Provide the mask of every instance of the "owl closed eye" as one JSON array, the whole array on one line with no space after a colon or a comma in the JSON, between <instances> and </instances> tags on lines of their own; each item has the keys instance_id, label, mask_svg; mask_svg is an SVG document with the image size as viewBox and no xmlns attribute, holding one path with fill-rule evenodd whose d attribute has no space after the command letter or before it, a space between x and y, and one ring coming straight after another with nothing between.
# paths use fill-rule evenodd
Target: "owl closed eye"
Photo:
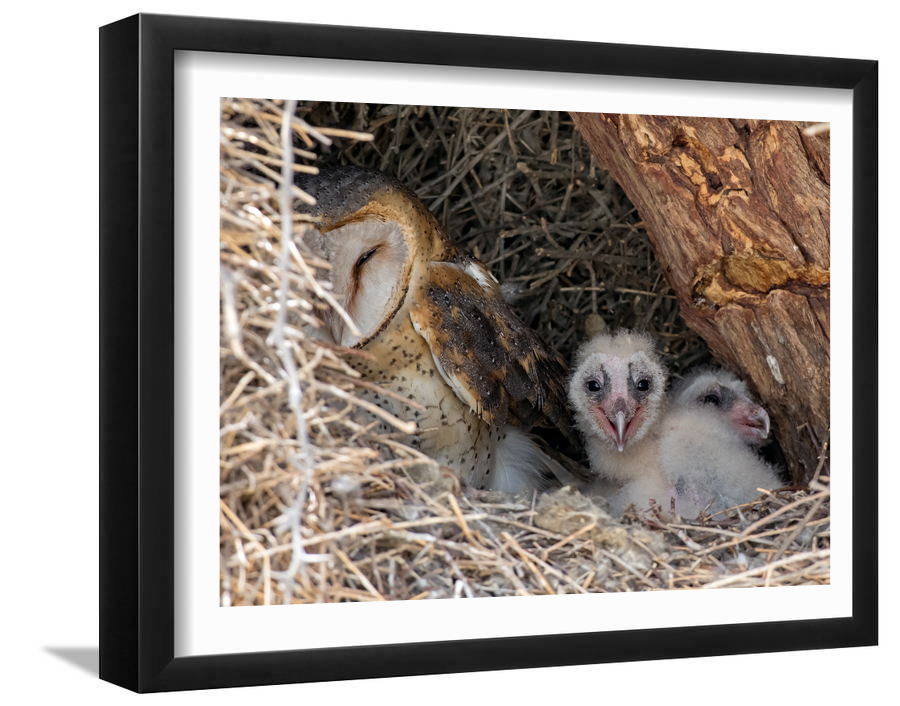
<instances>
[{"instance_id":1,"label":"owl closed eye","mask_svg":"<svg viewBox=\"0 0 900 706\"><path fill-rule=\"evenodd\" d=\"M329 322L333 339L342 345L350 347L371 336L384 318L385 308L397 302L403 293L400 284L408 250L398 226L378 221L360 221L336 228L326 234L332 269L331 280L334 294L355 323L361 335L356 337L339 316L331 316Z\"/></svg>"}]
</instances>

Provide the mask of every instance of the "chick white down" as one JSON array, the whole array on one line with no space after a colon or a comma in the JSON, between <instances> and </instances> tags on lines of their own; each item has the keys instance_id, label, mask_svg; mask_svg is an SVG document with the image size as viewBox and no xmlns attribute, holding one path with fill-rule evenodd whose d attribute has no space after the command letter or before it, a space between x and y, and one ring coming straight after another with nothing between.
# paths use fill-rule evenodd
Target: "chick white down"
<instances>
[{"instance_id":1,"label":"chick white down","mask_svg":"<svg viewBox=\"0 0 900 706\"><path fill-rule=\"evenodd\" d=\"M673 510L681 516L694 518L702 511L712 513L752 501L761 495L761 490L781 486L776 471L758 457L756 449L769 432L768 414L752 400L743 382L726 371L702 370L690 376L670 394L665 393L666 370L654 350L653 338L623 330L615 335L599 334L586 343L577 354L576 369L570 381L569 394L578 425L585 437L590 463L597 480L583 488L587 494L604 495L618 514L633 503L640 509L648 509L652 498L666 515ZM639 420L641 427L630 434L632 420ZM638 390L643 379L648 389Z\"/></svg>"}]
</instances>

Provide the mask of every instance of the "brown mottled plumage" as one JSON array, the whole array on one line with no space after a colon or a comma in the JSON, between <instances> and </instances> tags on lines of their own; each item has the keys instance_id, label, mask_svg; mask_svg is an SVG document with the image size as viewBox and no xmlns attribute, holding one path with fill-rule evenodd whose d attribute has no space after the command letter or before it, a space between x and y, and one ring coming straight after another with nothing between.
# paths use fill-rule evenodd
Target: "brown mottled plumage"
<instances>
[{"instance_id":1,"label":"brown mottled plumage","mask_svg":"<svg viewBox=\"0 0 900 706\"><path fill-rule=\"evenodd\" d=\"M322 218L310 245L331 264L333 291L360 331L357 337L337 314L328 315L328 332L335 343L367 350L375 356L376 362L353 363L364 377L425 406L426 413L411 415L408 407L388 397L376 402L402 418L416 418L422 431L412 442L475 486L511 490L538 487L540 472L559 470L523 432L534 426L556 427L577 445L573 421L567 406L565 364L512 312L502 295L499 284L482 263L452 243L443 228L410 189L385 174L356 167L323 168L317 176L299 175L297 184L317 199L315 207L301 206L302 210Z\"/></svg>"}]
</instances>

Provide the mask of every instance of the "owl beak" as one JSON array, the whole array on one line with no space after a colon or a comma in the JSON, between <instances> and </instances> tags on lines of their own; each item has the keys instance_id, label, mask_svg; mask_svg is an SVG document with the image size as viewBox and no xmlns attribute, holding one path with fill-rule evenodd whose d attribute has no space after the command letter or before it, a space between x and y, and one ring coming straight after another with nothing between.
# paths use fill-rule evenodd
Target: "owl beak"
<instances>
[{"instance_id":1,"label":"owl beak","mask_svg":"<svg viewBox=\"0 0 900 706\"><path fill-rule=\"evenodd\" d=\"M625 434L627 423L624 412L620 410L616 413L615 424L615 438L618 450L621 452L624 450Z\"/></svg>"},{"instance_id":2,"label":"owl beak","mask_svg":"<svg viewBox=\"0 0 900 706\"><path fill-rule=\"evenodd\" d=\"M624 451L627 439L634 430L632 424L641 409L630 409L626 399L619 397L611 407L605 409L603 405L596 405L593 409L595 418L600 429L613 441L620 452Z\"/></svg>"},{"instance_id":3,"label":"owl beak","mask_svg":"<svg viewBox=\"0 0 900 706\"><path fill-rule=\"evenodd\" d=\"M770 420L769 416L765 410L760 408L757 416L751 420L758 423L764 439L768 436L770 429Z\"/></svg>"},{"instance_id":4,"label":"owl beak","mask_svg":"<svg viewBox=\"0 0 900 706\"><path fill-rule=\"evenodd\" d=\"M766 411L761 407L757 407L747 419L747 426L755 430L761 441L767 438L770 430L770 418Z\"/></svg>"},{"instance_id":5,"label":"owl beak","mask_svg":"<svg viewBox=\"0 0 900 706\"><path fill-rule=\"evenodd\" d=\"M742 405L743 409L738 410L738 421L743 427L745 436L757 442L762 442L768 437L770 429L770 419L765 409L758 405L753 404L748 407Z\"/></svg>"}]
</instances>

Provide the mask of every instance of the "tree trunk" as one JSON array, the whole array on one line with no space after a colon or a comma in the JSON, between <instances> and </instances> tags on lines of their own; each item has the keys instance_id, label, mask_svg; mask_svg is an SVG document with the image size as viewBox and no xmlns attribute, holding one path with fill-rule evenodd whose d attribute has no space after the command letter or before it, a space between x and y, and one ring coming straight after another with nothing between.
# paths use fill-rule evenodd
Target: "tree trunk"
<instances>
[{"instance_id":1,"label":"tree trunk","mask_svg":"<svg viewBox=\"0 0 900 706\"><path fill-rule=\"evenodd\" d=\"M810 123L576 113L572 115L596 160L617 180L638 210L679 303L685 321L704 338L717 358L751 383L770 414L794 482L803 482L812 476L829 429L830 172L828 135L808 136L801 130Z\"/></svg>"}]
</instances>

